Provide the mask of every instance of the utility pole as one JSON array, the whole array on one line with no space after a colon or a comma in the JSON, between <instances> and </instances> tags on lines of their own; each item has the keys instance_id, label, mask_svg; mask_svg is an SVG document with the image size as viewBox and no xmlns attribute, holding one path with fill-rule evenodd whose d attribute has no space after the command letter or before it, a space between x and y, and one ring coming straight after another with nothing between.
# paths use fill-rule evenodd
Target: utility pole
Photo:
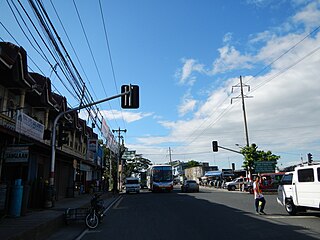
<instances>
[{"instance_id":1,"label":"utility pole","mask_svg":"<svg viewBox=\"0 0 320 240\"><path fill-rule=\"evenodd\" d=\"M127 133L125 132L128 130L124 129L120 129L120 126L118 129L114 130L112 130L113 133L116 132L118 133L118 150L117 167L117 178L115 182L114 186L117 186L117 190L120 191L121 191L121 181L119 171L119 165L120 161L121 163L121 168L122 166L121 172L121 176L123 172L123 163L121 161L121 145L121 140L120 142L121 136L121 132Z\"/></svg>"},{"instance_id":2,"label":"utility pole","mask_svg":"<svg viewBox=\"0 0 320 240\"><path fill-rule=\"evenodd\" d=\"M240 92L241 90L240 96L233 98L231 98L231 105L233 99L237 99L241 97L242 101L242 107L243 111L244 123L246 139L246 144L249 148L249 139L247 123L246 113L245 104L244 98L252 98L252 96L248 96L244 95L243 88L243 87L247 87L249 92L250 90L250 86L248 85L243 85L242 78L242 76L240 76L240 85L238 84L234 86L232 86L232 94L233 92L233 88L236 87L240 87Z\"/></svg>"},{"instance_id":3,"label":"utility pole","mask_svg":"<svg viewBox=\"0 0 320 240\"><path fill-rule=\"evenodd\" d=\"M169 146L169 158L170 164L172 167L172 163L171 152L171 148Z\"/></svg>"}]
</instances>

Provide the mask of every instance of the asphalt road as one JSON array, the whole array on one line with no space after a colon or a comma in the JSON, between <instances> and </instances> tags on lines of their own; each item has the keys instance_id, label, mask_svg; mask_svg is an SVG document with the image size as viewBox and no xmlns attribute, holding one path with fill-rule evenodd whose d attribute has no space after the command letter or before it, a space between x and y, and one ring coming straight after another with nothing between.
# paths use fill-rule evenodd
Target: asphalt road
<instances>
[{"instance_id":1,"label":"asphalt road","mask_svg":"<svg viewBox=\"0 0 320 240\"><path fill-rule=\"evenodd\" d=\"M129 240L140 240L147 239L158 240L181 239L185 240L206 239L281 239L302 239L306 240L311 239L320 239L320 217L319 213L308 213L293 217L288 215L281 206L276 203L276 195L266 195L267 204L265 209L268 215L264 216L256 215L253 206L253 196L247 193L235 192L228 192L223 190L201 189L199 193L182 193L176 189L171 193L153 193L145 191L139 194L133 194L125 195L108 212L103 222L96 230L92 231L87 230L77 239L88 240L98 239Z\"/></svg>"}]
</instances>

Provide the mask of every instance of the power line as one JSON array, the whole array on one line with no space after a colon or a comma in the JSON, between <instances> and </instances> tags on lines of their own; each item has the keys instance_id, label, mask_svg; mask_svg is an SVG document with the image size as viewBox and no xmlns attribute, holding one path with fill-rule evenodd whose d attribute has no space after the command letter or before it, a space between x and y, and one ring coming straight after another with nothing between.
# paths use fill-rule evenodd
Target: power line
<instances>
[{"instance_id":1,"label":"power line","mask_svg":"<svg viewBox=\"0 0 320 240\"><path fill-rule=\"evenodd\" d=\"M99 79L104 91L105 95L108 96L108 95L105 89L100 73L98 68L97 65L96 61L94 57L93 52L90 45L85 29L81 19L80 14L78 10L77 6L74 0L73 1L74 7L75 7L78 18L83 32L85 37L86 41L88 47L92 58L98 75ZM113 115L115 121L117 124L117 121L115 117L112 109L111 106L110 102L108 102L111 112Z\"/></svg>"},{"instance_id":2,"label":"power line","mask_svg":"<svg viewBox=\"0 0 320 240\"><path fill-rule=\"evenodd\" d=\"M108 37L104 15L102 9L101 0L99 0L100 13L101 13L102 20L104 32L107 48L108 50L110 63L112 71L113 79L115 86L116 92L119 93L119 90L117 84L115 73L112 57ZM121 113L122 119L124 126L126 126L123 115L122 109L121 108ZM120 103L120 99L118 99L119 105L121 105Z\"/></svg>"}]
</instances>

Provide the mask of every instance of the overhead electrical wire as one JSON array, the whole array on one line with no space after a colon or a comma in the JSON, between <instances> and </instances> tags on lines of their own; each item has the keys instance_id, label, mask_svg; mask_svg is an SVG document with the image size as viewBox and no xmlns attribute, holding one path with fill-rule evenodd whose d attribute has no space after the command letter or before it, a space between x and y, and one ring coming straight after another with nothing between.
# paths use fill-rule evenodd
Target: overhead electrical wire
<instances>
[{"instance_id":1,"label":"overhead electrical wire","mask_svg":"<svg viewBox=\"0 0 320 240\"><path fill-rule=\"evenodd\" d=\"M93 54L93 52L88 39L84 26L82 22L81 17L76 4L74 0L73 1L74 7L75 7L78 18L83 32L85 37L86 41L88 47L96 70L101 84L104 92L106 97L108 95L104 86L99 69L98 68L95 58ZM114 115L114 113L111 106L110 102L108 102L111 112L117 125L118 125L117 121Z\"/></svg>"},{"instance_id":2,"label":"overhead electrical wire","mask_svg":"<svg viewBox=\"0 0 320 240\"><path fill-rule=\"evenodd\" d=\"M312 31L301 39L300 41L296 43L265 67L256 74L246 82L250 82L249 81L263 72L273 64L281 58L287 54L300 44L310 36L316 32L320 29L320 25ZM274 79L299 63L319 50L320 50L320 47L318 47L294 63L285 68L281 71L273 76L273 77L269 78L251 90L252 93L264 85L268 82L272 81ZM192 141L187 144L188 146L192 143L210 127L220 120L227 112L231 110L232 106L231 104L230 106L221 113L216 120L205 128L198 134L194 137ZM207 121L208 117L204 122L199 125L194 132L195 132L202 127L203 123ZM230 97L228 96L219 106L214 109L217 109ZM211 116L214 114L210 115Z\"/></svg>"},{"instance_id":3,"label":"overhead electrical wire","mask_svg":"<svg viewBox=\"0 0 320 240\"><path fill-rule=\"evenodd\" d=\"M54 62L59 62L59 60L56 55L52 52L47 44L40 33L27 12L23 6L20 1L18 1L21 7L25 13L29 20L32 25L42 41L46 47L50 54L53 58L56 61ZM75 97L74 93L68 88L67 89L71 95ZM66 86L63 81L60 77L61 76L57 75L59 78L62 84L66 87ZM53 70L54 68L54 67L49 61L49 65L50 65ZM56 74L56 71L55 72Z\"/></svg>"},{"instance_id":4,"label":"overhead electrical wire","mask_svg":"<svg viewBox=\"0 0 320 240\"><path fill-rule=\"evenodd\" d=\"M24 34L31 45L40 56L53 68L53 66L46 56L46 54L45 54L40 46L37 42L24 20L23 21L30 34L34 40L36 45L38 46L43 55L36 49L28 37L26 33L23 29L13 10L8 0L7 1L7 2L18 24L23 33ZM23 18L21 15L14 2L12 0L12 3L15 7L16 10L19 14L22 20ZM63 81L59 75L57 75L63 85L66 87L65 83ZM36 28L37 33L39 34L41 39L47 47L47 46L44 41L40 34ZM73 92L69 91L69 93L72 95L70 96L74 96ZM27 16L30 22L32 22L28 14ZM49 51L53 57L54 57L51 51L49 49ZM27 14L27 12L25 11L24 12ZM7 32L9 31L6 28ZM24 8L22 9L26 10ZM34 24L33 26L35 27ZM13 37L11 34L10 35ZM20 1L19 2L20 4Z\"/></svg>"},{"instance_id":5,"label":"overhead electrical wire","mask_svg":"<svg viewBox=\"0 0 320 240\"><path fill-rule=\"evenodd\" d=\"M50 0L50 2L55 13L62 28L66 37L72 49L81 68L81 69L85 76L90 87L92 92L96 99L98 99L98 98L93 88L85 70L82 64L74 47L66 30L63 23L62 22L60 17L52 1L53 0ZM94 102L94 100L91 95L90 97L92 102Z\"/></svg>"},{"instance_id":6,"label":"overhead electrical wire","mask_svg":"<svg viewBox=\"0 0 320 240\"><path fill-rule=\"evenodd\" d=\"M62 47L65 54L71 64L70 73L72 74L72 78L74 79L75 84L79 85L78 86L79 91L82 92L81 101L82 103L83 99L85 101L84 104L88 104L92 98L88 100L87 97L87 93L85 83L82 78L76 67L71 58L60 37L50 19L43 5L43 4L38 1L38 5L41 9L44 15L48 21L51 28L54 32L55 36L56 35L59 42ZM96 109L95 111L94 107L88 107L87 110L89 113L89 118L90 116L91 110L93 111L95 115L97 114ZM73 69L76 75L76 76L73 74L72 69ZM80 83L77 81L80 80Z\"/></svg>"},{"instance_id":7,"label":"overhead electrical wire","mask_svg":"<svg viewBox=\"0 0 320 240\"><path fill-rule=\"evenodd\" d=\"M109 58L110 63L112 72L113 79L115 86L116 91L119 95L119 91L116 79L116 77L113 62L111 53L109 41L106 27L106 23L102 9L101 0L99 0L100 13L101 13L102 20L104 32L106 42ZM126 129L126 126L123 115L122 109L120 109L121 111L121 115L124 126ZM119 104L120 105L120 99L118 100Z\"/></svg>"}]
</instances>

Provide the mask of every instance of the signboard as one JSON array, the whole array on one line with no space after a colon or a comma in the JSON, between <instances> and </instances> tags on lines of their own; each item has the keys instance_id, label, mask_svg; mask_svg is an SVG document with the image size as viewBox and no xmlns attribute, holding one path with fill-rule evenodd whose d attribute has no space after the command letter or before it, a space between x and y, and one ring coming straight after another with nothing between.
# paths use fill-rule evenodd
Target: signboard
<instances>
[{"instance_id":1,"label":"signboard","mask_svg":"<svg viewBox=\"0 0 320 240\"><path fill-rule=\"evenodd\" d=\"M79 170L80 169L82 171L88 171L86 172L92 171L92 167L88 165L81 163L80 164Z\"/></svg>"},{"instance_id":2,"label":"signboard","mask_svg":"<svg viewBox=\"0 0 320 240\"><path fill-rule=\"evenodd\" d=\"M255 173L274 173L275 171L276 162L274 161L258 161L254 162L254 165Z\"/></svg>"},{"instance_id":3,"label":"signboard","mask_svg":"<svg viewBox=\"0 0 320 240\"><path fill-rule=\"evenodd\" d=\"M13 147L7 147L6 151L5 152L5 162L8 163L27 163L29 158L29 147L25 146L17 146Z\"/></svg>"},{"instance_id":4,"label":"signboard","mask_svg":"<svg viewBox=\"0 0 320 240\"><path fill-rule=\"evenodd\" d=\"M97 151L98 141L97 139L89 139L88 142L88 147L89 151L95 152Z\"/></svg>"},{"instance_id":5,"label":"signboard","mask_svg":"<svg viewBox=\"0 0 320 240\"><path fill-rule=\"evenodd\" d=\"M134 159L136 155L136 151L125 151L122 157L123 158L129 160L130 159Z\"/></svg>"},{"instance_id":6,"label":"signboard","mask_svg":"<svg viewBox=\"0 0 320 240\"><path fill-rule=\"evenodd\" d=\"M43 140L44 129L44 125L37 121L32 118L26 114L18 110L17 113L15 130L18 132L30 137L31 137L37 140Z\"/></svg>"}]
</instances>

